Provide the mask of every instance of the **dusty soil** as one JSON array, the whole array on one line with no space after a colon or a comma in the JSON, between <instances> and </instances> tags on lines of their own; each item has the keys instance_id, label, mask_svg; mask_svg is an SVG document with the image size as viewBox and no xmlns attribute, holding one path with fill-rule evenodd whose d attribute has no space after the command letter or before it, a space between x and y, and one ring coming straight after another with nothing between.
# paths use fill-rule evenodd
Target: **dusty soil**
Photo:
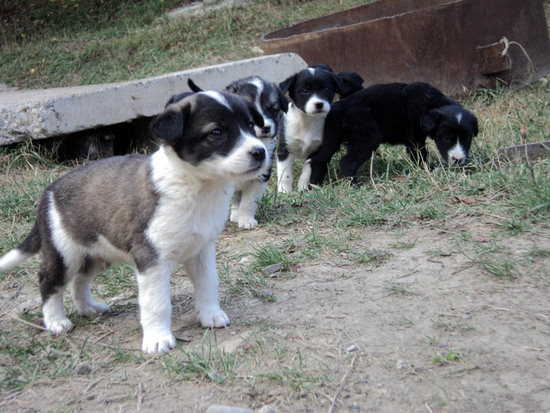
<instances>
[{"instance_id":1,"label":"dusty soil","mask_svg":"<svg viewBox=\"0 0 550 413\"><path fill-rule=\"evenodd\" d=\"M319 256L297 263L289 275L274 273L266 288L276 301L266 301L245 292L230 294L222 283L222 303L232 322L230 327L216 331L218 346L229 354L242 354L246 361L234 380L220 384L198 377L186 381L162 368L167 356L142 357L105 366L101 347L90 345L88 352L98 352L89 374L51 380L41 379L21 392L6 394L0 402L0 411L123 411L204 412L209 405L220 404L258 409L269 404L279 412L329 412L349 412L550 412L550 324L548 256L530 262L511 280L500 279L483 271L463 254L457 236L459 230L466 230L482 243L495 229L478 218L462 218L399 229L354 228L339 236L349 236L351 248L346 253L324 248ZM106 345L119 345L127 349L139 349L141 336L134 297L119 301L113 314L94 323L79 326L70 334ZM252 231L240 231L231 226L220 236L219 247L230 273L243 264L241 254L251 250L252 246L292 236L286 231L260 227ZM192 285L183 276L173 276L173 328L177 335L187 339L179 344L186 352L200 346L203 330L190 319ZM36 282L13 289L14 278L9 277L0 285L2 328L19 323L6 316L17 306L37 297ZM550 230L544 229L508 239L507 248L520 261L534 248L550 250ZM305 384L301 387L256 375L273 371L279 366L293 366ZM351 257L367 248L384 252L379 261L362 264Z\"/></svg>"}]
</instances>

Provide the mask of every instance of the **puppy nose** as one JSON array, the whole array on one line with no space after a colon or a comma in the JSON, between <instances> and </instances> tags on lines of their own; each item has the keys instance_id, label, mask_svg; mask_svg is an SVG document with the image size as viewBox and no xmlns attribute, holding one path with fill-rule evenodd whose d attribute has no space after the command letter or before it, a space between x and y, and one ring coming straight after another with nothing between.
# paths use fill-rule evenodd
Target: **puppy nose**
<instances>
[{"instance_id":1,"label":"puppy nose","mask_svg":"<svg viewBox=\"0 0 550 413\"><path fill-rule=\"evenodd\" d=\"M465 158L461 157L451 157L451 163L454 165L460 165L464 163L465 162Z\"/></svg>"},{"instance_id":2,"label":"puppy nose","mask_svg":"<svg viewBox=\"0 0 550 413\"><path fill-rule=\"evenodd\" d=\"M253 159L260 162L264 160L265 158L265 149L262 147L258 147L251 151L250 153Z\"/></svg>"},{"instance_id":3,"label":"puppy nose","mask_svg":"<svg viewBox=\"0 0 550 413\"><path fill-rule=\"evenodd\" d=\"M320 102L319 102L315 104L316 109L320 110L324 108L324 103Z\"/></svg>"},{"instance_id":4,"label":"puppy nose","mask_svg":"<svg viewBox=\"0 0 550 413\"><path fill-rule=\"evenodd\" d=\"M271 128L270 126L266 126L264 127L263 127L261 131L262 131L263 134L269 134L271 132Z\"/></svg>"}]
</instances>

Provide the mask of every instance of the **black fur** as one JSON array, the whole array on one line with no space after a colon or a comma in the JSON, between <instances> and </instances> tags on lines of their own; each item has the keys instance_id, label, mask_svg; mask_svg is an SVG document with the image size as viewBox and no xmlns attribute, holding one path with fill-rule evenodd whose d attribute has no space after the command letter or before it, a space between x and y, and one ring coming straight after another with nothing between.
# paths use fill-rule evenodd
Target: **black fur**
<instances>
[{"instance_id":1,"label":"black fur","mask_svg":"<svg viewBox=\"0 0 550 413\"><path fill-rule=\"evenodd\" d=\"M473 137L478 134L478 123L474 114L464 108L460 104L429 84L417 82L409 84L399 83L384 84L371 86L335 103L326 119L322 147L308 159L312 168L310 184L321 185L326 174L329 161L343 143L347 146L347 153L340 161L342 175L354 177L362 164L368 160L381 143L405 145L410 156L416 164L427 160L426 140L428 136L434 140L441 155L446 162L449 150L459 142L466 156L456 162L465 163Z\"/></svg>"}]
</instances>

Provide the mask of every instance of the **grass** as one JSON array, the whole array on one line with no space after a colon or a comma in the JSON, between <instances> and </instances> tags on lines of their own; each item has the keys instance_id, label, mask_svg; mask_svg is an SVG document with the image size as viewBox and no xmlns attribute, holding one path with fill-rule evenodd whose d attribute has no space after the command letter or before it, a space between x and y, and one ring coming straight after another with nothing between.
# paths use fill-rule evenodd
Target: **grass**
<instances>
[{"instance_id":1,"label":"grass","mask_svg":"<svg viewBox=\"0 0 550 413\"><path fill-rule=\"evenodd\" d=\"M0 28L0 83L28 88L92 84L137 79L190 68L255 56L252 47L259 46L263 34L295 22L322 15L363 3L357 0L342 0L335 2L278 0L274 1L257 1L243 9L215 12L206 16L172 20L164 16L165 11L191 1L163 0L140 0L132 2L112 2L101 0L35 0L31 3L9 0L0 6L2 24Z\"/></svg>"},{"instance_id":2,"label":"grass","mask_svg":"<svg viewBox=\"0 0 550 413\"><path fill-rule=\"evenodd\" d=\"M259 205L258 218L269 239L251 248L245 263L235 266L235 256L221 253L218 262L220 276L228 294L251 296L270 303L278 299L273 285L279 281L260 270L274 264L282 264L278 277L293 277L294 266L311 264L321 257L336 257L350 265L377 267L393 256L415 247L422 239L400 240L376 250L353 235L356 229L370 228L380 231L397 228L401 233L422 225L446 226L446 222L472 218L491 222L493 233L488 241L477 241L466 231L456 229L456 243L476 268L497 281L512 282L534 263L541 263L550 256L548 248L536 246L518 260L508 242L521 235L547 231L550 214L550 160L533 163L503 163L497 160L498 148L520 143L520 126L526 124L529 142L545 140L550 136L550 88L537 83L517 91L501 86L495 90L479 90L462 103L479 116L481 132L471 150L472 160L468 168L450 170L443 167L431 172L412 166L402 147L381 147L372 161L361 170L363 184L355 188L339 177L337 167L331 166L331 184L309 192L277 195L272 181ZM245 10L213 13L202 19L169 21L161 13L183 2L143 0L131 2L44 0L29 3L10 0L1 5L0 82L19 87L47 87L95 83L141 78L186 68L253 56L252 46L258 46L262 34L297 21L356 5L359 1L257 1ZM147 361L180 380L206 380L221 385L235 381L254 382L260 380L276 382L300 392L329 382L327 368L311 360L307 348L288 345L271 331L277 327L267 322L247 325L256 333L253 340L235 353L226 354L218 350L216 332L206 331L198 346L180 347L168 356ZM58 339L4 321L0 333L1 376L0 391L4 393L20 390L44 378L72 377L77 363L103 360L100 368L107 364L144 362L135 352L121 347L104 348L66 337ZM0 149L0 254L16 246L33 223L37 201L43 189L70 166L58 164L43 145L29 143ZM119 266L98 277L94 293L102 298L136 292L131 266ZM435 320L435 326L444 331L468 332L472 327ZM387 283L387 293L405 296L415 294L399 283ZM433 362L446 363L460 360L460 355L450 350ZM451 255L435 246L425 253L431 258ZM427 337L430 344L436 345L436 338ZM0 282L7 282L7 275L1 274ZM88 324L98 328L102 322ZM275 354L275 361L265 356Z\"/></svg>"}]
</instances>

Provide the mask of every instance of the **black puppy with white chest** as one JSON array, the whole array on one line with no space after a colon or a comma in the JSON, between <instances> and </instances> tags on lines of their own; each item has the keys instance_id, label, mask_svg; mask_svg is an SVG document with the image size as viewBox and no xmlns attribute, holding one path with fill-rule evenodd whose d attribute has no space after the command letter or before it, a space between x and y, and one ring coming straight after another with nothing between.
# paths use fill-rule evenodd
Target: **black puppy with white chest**
<instances>
[{"instance_id":1,"label":"black puppy with white chest","mask_svg":"<svg viewBox=\"0 0 550 413\"><path fill-rule=\"evenodd\" d=\"M321 185L326 174L330 160L343 143L347 146L347 151L340 161L342 176L354 177L362 164L368 160L381 143L387 143L393 145L401 144L406 146L407 151L416 164L427 160L426 140L428 136L433 139L443 160L450 164L464 164L467 159L472 140L478 133L478 122L474 114L463 107L457 102L427 83L417 82L409 84L399 83L382 84L371 86L335 103L326 119L322 147L307 159L311 169L310 185Z\"/></svg>"},{"instance_id":2,"label":"black puppy with white chest","mask_svg":"<svg viewBox=\"0 0 550 413\"><path fill-rule=\"evenodd\" d=\"M295 158L306 159L320 147L323 139L323 130L326 117L329 112L336 93L340 93L342 86L342 80L331 71L312 67L300 71L279 84L280 88L285 94L288 90L290 101L287 113L282 116L281 120L277 158L278 192L291 192L293 183L292 169ZM298 184L298 190L304 190L308 188L310 176L309 163L305 163Z\"/></svg>"}]
</instances>

